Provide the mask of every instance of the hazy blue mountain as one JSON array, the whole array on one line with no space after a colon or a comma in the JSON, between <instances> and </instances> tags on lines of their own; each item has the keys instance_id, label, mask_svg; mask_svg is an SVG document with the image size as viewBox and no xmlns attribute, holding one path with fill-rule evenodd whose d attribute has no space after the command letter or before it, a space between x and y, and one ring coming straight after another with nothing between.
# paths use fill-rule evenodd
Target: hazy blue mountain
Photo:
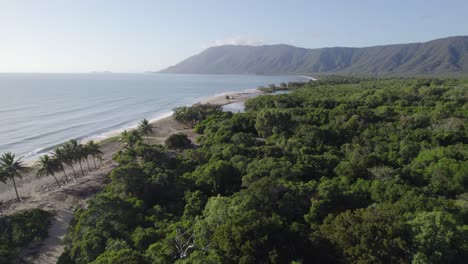
<instances>
[{"instance_id":1,"label":"hazy blue mountain","mask_svg":"<svg viewBox=\"0 0 468 264\"><path fill-rule=\"evenodd\" d=\"M288 45L242 46L230 45L212 47L177 64L162 71L166 73L230 74L295 74L318 73L357 74L385 75L394 74L412 75L435 74L468 74L468 36L461 36L438 39L422 43L398 44L358 48L338 47L314 49L301 48Z\"/></svg>"}]
</instances>

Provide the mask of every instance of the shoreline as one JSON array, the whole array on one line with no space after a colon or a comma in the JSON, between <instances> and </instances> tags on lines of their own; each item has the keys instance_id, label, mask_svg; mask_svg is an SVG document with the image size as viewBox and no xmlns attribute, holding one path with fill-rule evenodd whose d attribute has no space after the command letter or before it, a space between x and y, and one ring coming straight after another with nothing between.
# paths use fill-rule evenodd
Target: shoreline
<instances>
[{"instance_id":1,"label":"shoreline","mask_svg":"<svg viewBox=\"0 0 468 264\"><path fill-rule=\"evenodd\" d=\"M218 91L214 90L212 94L204 95L194 95L190 97L181 96L179 100L172 100L170 104L165 104L159 107L151 107L149 112L142 112L127 116L123 119L116 118L108 123L106 122L104 126L94 127L90 127L85 130L78 132L71 130L67 132L68 136L48 137L47 140L26 142L20 142L19 147L15 152L15 144L10 150L23 160L27 164L32 165L41 155L50 154L56 147L60 146L70 139L75 139L79 142L88 142L93 139L96 142L101 142L113 137L125 130L132 129L137 126L139 121L144 118L148 119L152 123L165 118L172 114L172 108L187 105L199 103L205 103L209 102L219 104L224 104L236 102L233 100L227 102L222 100L219 103L220 98L228 95L245 94L251 94L256 95L260 94L257 88L251 87L254 85L239 85L236 87L231 87L225 90L218 88ZM297 75L288 75L284 79L295 79L298 81L307 82L312 77ZM29 128L29 132L23 138L34 137L37 132L33 129ZM160 95L158 100L164 101L164 95ZM279 79L272 82L278 84L281 80ZM10 148L6 145L4 152ZM55 134L53 127L50 131ZM5 143L9 144L9 140Z\"/></svg>"},{"instance_id":2,"label":"shoreline","mask_svg":"<svg viewBox=\"0 0 468 264\"><path fill-rule=\"evenodd\" d=\"M253 97L261 95L263 92L255 88L256 89L248 89L240 91L233 91L215 94L204 98L198 99L193 103L187 106L198 104L217 104L223 106L232 103L241 102ZM85 136L81 139L78 140L79 143L84 144L92 140L98 144L117 136L125 130L132 130L137 127L138 123L136 123L128 126L99 134L89 136ZM40 156L51 153L54 148L65 143L65 142L52 146L43 148L38 152L26 158L21 159L28 166L33 166ZM159 122L172 117L174 111L170 110L170 111L162 113L155 117L148 119L150 123L157 126ZM231 99L225 99L227 95ZM139 122L141 120L135 120L135 122ZM36 151L32 151L31 153Z\"/></svg>"},{"instance_id":3,"label":"shoreline","mask_svg":"<svg viewBox=\"0 0 468 264\"><path fill-rule=\"evenodd\" d=\"M61 190L57 188L53 177L47 177L37 178L35 174L36 170L34 166L39 156L46 153L35 155L35 159L23 159L23 163L32 169L22 174L22 178L16 180L18 191L23 200L19 203L14 202L15 206L11 207L7 204L15 200L15 193L11 182L6 182L6 184L0 184L0 216L4 213L9 213L23 207L22 205L28 204L31 196L43 195L53 191ZM155 133L145 138L152 144L163 144L166 138L175 133L185 133L193 141L197 136L191 129L173 119L173 112L160 118L151 120L151 124L155 125ZM247 99L264 94L255 88L242 91L225 93L214 95L198 101L193 104L213 104L226 105L232 103L245 102ZM107 169L101 170L101 173L110 172L111 168L116 165L112 158L115 153L121 149L121 147L117 139L119 133L115 132L114 134L110 134L106 137L96 141L100 146L103 153L103 159ZM72 175L72 169L67 166L66 171L68 175ZM80 179L77 180L64 186L79 184ZM57 172L57 177L61 180L63 175ZM89 177L86 173L84 178ZM229 95L229 99L225 98Z\"/></svg>"},{"instance_id":4,"label":"shoreline","mask_svg":"<svg viewBox=\"0 0 468 264\"><path fill-rule=\"evenodd\" d=\"M36 178L34 168L23 174L21 179L17 179L16 184L22 201L16 202L15 193L11 181L0 185L0 216L7 215L23 210L35 208L40 208L54 213L49 230L49 237L40 242L30 244L21 254L20 258L32 263L55 263L65 248L64 240L74 211L77 207L85 206L86 201L105 188L110 172L118 165L112 158L122 147L115 136L100 140L99 144L103 153L103 163L99 165L97 169L92 166L91 170L83 163L83 167L86 172L82 177L77 169L78 178L70 181L64 181L65 177L61 172L56 175L63 186L58 187L53 177ZM171 111L170 115L160 118L151 122L155 127L155 132L144 138L150 144L163 144L166 139L174 133L185 133L190 140L194 141L198 135L192 129L175 120ZM205 104L210 103L224 105L232 103L244 102L248 99L263 94L257 90L245 90L240 92L233 92L214 95L201 100L195 103ZM68 165L65 169L71 179L72 170Z\"/></svg>"}]
</instances>

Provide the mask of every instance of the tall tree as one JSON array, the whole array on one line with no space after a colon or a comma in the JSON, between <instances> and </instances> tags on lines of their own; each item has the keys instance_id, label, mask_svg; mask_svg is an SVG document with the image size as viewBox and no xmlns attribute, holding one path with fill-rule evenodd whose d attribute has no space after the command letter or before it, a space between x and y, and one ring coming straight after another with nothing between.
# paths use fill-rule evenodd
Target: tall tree
<instances>
[{"instance_id":1,"label":"tall tree","mask_svg":"<svg viewBox=\"0 0 468 264\"><path fill-rule=\"evenodd\" d=\"M87 164L88 172L91 173L91 171L89 163L90 150L89 150L87 145L82 145L82 154L81 152L83 159L85 159Z\"/></svg>"},{"instance_id":2,"label":"tall tree","mask_svg":"<svg viewBox=\"0 0 468 264\"><path fill-rule=\"evenodd\" d=\"M83 145L79 144L76 140L72 139L73 140L69 140L66 145L67 145L69 152L73 160L74 161L79 163L82 176L84 176L84 170L83 172L82 162L84 158L83 151Z\"/></svg>"},{"instance_id":3,"label":"tall tree","mask_svg":"<svg viewBox=\"0 0 468 264\"><path fill-rule=\"evenodd\" d=\"M124 146L124 147L132 150L137 143L142 141L141 135L140 134L137 130L133 130L129 132L125 130L121 134L120 141Z\"/></svg>"},{"instance_id":4,"label":"tall tree","mask_svg":"<svg viewBox=\"0 0 468 264\"><path fill-rule=\"evenodd\" d=\"M76 180L77 176L77 175L73 165L74 165L75 159L76 153L75 155L76 150L74 146L74 144L69 141L63 147L64 153L65 151L65 157L64 162L71 167L75 178Z\"/></svg>"},{"instance_id":5,"label":"tall tree","mask_svg":"<svg viewBox=\"0 0 468 264\"><path fill-rule=\"evenodd\" d=\"M60 184L58 180L55 175L55 172L59 169L60 165L59 166L60 163L56 158L51 158L47 155L42 155L36 163L37 168L38 166L37 177L49 176L49 175L53 176L58 186L60 186Z\"/></svg>"},{"instance_id":6,"label":"tall tree","mask_svg":"<svg viewBox=\"0 0 468 264\"><path fill-rule=\"evenodd\" d=\"M103 154L97 154L96 157L99 161L101 166L103 166L104 165L103 160Z\"/></svg>"},{"instance_id":7,"label":"tall tree","mask_svg":"<svg viewBox=\"0 0 468 264\"><path fill-rule=\"evenodd\" d=\"M24 172L27 168L20 159L15 158L15 155L10 152L8 152L3 154L0 158L0 166L1 176L0 178L4 183L6 179L11 179L13 182L16 195L17 199L17 202L21 200L18 193L16 184L15 179L15 177L21 178L20 172Z\"/></svg>"},{"instance_id":8,"label":"tall tree","mask_svg":"<svg viewBox=\"0 0 468 264\"><path fill-rule=\"evenodd\" d=\"M93 141L92 140L88 142L86 146L90 155L93 157L93 161L94 163L95 169L97 169L96 162L96 158L98 155L102 155L102 151L100 150L100 146Z\"/></svg>"},{"instance_id":9,"label":"tall tree","mask_svg":"<svg viewBox=\"0 0 468 264\"><path fill-rule=\"evenodd\" d=\"M84 176L84 172L83 168L82 163L85 158L85 151L82 144L78 144L76 148L75 157L76 161L78 161L82 175L83 176Z\"/></svg>"},{"instance_id":10,"label":"tall tree","mask_svg":"<svg viewBox=\"0 0 468 264\"><path fill-rule=\"evenodd\" d=\"M65 161L67 157L66 156L66 152L63 147L59 147L55 149L54 149L53 153L53 157L58 161L58 165L60 169L62 169L65 178L68 178L67 173L66 175L65 166L64 168Z\"/></svg>"},{"instance_id":11,"label":"tall tree","mask_svg":"<svg viewBox=\"0 0 468 264\"><path fill-rule=\"evenodd\" d=\"M143 135L146 136L147 143L149 143L148 136L150 134L154 133L154 127L147 119L143 119L139 124L138 126L138 130L142 136Z\"/></svg>"}]
</instances>

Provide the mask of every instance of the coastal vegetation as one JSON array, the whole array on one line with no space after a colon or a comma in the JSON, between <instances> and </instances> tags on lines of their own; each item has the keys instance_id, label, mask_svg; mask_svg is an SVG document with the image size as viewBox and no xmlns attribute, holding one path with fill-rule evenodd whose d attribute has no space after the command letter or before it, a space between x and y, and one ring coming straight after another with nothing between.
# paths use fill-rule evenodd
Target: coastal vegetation
<instances>
[{"instance_id":1,"label":"coastal vegetation","mask_svg":"<svg viewBox=\"0 0 468 264\"><path fill-rule=\"evenodd\" d=\"M39 157L35 164L31 167L26 166L22 159L9 152L5 153L0 156L0 181L5 183L10 180L12 181L16 196L17 203L21 201L21 194L18 192L15 178L21 178L22 174L32 172L38 177L43 177L52 176L58 187L62 186L70 181L66 172L65 165L69 165L77 179L77 176L72 165L87 160L87 171L90 172L94 169L98 169L96 161L102 153L99 145L91 141L84 145L74 140L70 141L56 148L50 156L46 154ZM37 240L41 240L47 237L50 220L54 213L37 208L17 212L0 217L0 263L19 263L18 257L21 251L31 242ZM91 167L88 161L89 157L92 157L94 161L94 168ZM63 173L63 179L59 180L56 173ZM82 170L83 175L86 173Z\"/></svg>"},{"instance_id":2,"label":"coastal vegetation","mask_svg":"<svg viewBox=\"0 0 468 264\"><path fill-rule=\"evenodd\" d=\"M85 145L79 143L75 140L71 140L60 146L54 149L51 155L45 154L39 157L34 166L31 168L25 165L21 158L17 158L15 154L9 152L3 153L0 157L0 179L4 184L8 180L12 181L16 196L18 202L21 198L18 192L15 178L21 178L21 173L35 169L37 178L49 176L52 176L58 186L62 186L56 176L56 172L63 172L63 182L66 183L70 180L65 169L65 165L68 165L72 170L76 180L78 177L73 166L77 163L80 165L81 173L84 177L85 173L83 170L82 162L86 160L88 173L92 171L92 168L89 163L89 157L92 156L94 163L94 169L97 169L96 159L99 159L101 154L100 146L92 141L90 141Z\"/></svg>"},{"instance_id":3,"label":"coastal vegetation","mask_svg":"<svg viewBox=\"0 0 468 264\"><path fill-rule=\"evenodd\" d=\"M192 127L201 121L205 119L210 115L218 114L222 112L220 105L208 104L197 104L190 106L178 107L174 109L174 118L178 121L188 126Z\"/></svg>"},{"instance_id":4,"label":"coastal vegetation","mask_svg":"<svg viewBox=\"0 0 468 264\"><path fill-rule=\"evenodd\" d=\"M32 209L30 210L17 212L11 215L0 217L0 263L8 264L11 263L19 263L16 262L18 255L30 242L44 239L47 235L50 221L51 213L40 209Z\"/></svg>"},{"instance_id":5,"label":"coastal vegetation","mask_svg":"<svg viewBox=\"0 0 468 264\"><path fill-rule=\"evenodd\" d=\"M189 148L192 146L192 142L188 139L187 135L186 135L182 133L178 133L170 136L165 140L165 146L169 149L184 149Z\"/></svg>"},{"instance_id":6,"label":"coastal vegetation","mask_svg":"<svg viewBox=\"0 0 468 264\"><path fill-rule=\"evenodd\" d=\"M120 165L112 171L107 188L89 201L87 207L76 210L67 239L67 246L58 263L324 263L463 263L468 256L467 226L468 202L467 95L468 83L459 80L421 79L363 79L348 77L332 77L290 88L292 93L257 97L246 101L246 113L222 112L220 107L198 105L176 109L175 118L198 132L197 144L167 148L163 146L145 144L138 130L122 133L121 140L124 148L113 157ZM172 142L187 142L182 135L174 135Z\"/></svg>"},{"instance_id":7,"label":"coastal vegetation","mask_svg":"<svg viewBox=\"0 0 468 264\"><path fill-rule=\"evenodd\" d=\"M8 152L3 154L0 158L0 181L4 182L4 184L7 180L11 180L13 183L14 188L17 200L17 202L21 200L17 190L17 187L15 179L16 177L21 178L21 174L20 173L25 171L27 168L20 159L16 158L15 154L10 153L12 152Z\"/></svg>"},{"instance_id":8,"label":"coastal vegetation","mask_svg":"<svg viewBox=\"0 0 468 264\"><path fill-rule=\"evenodd\" d=\"M138 132L142 135L147 137L149 135L155 132L155 128L154 127L147 119L144 119L139 123L138 128Z\"/></svg>"},{"instance_id":9,"label":"coastal vegetation","mask_svg":"<svg viewBox=\"0 0 468 264\"><path fill-rule=\"evenodd\" d=\"M278 86L274 85L274 84L267 87L261 86L257 88L259 90L264 93L268 93L266 94L273 93L279 91L286 91L296 86L301 86L305 84L302 82L297 82L297 85L295 85L295 82L291 82L288 84L284 83L284 85Z\"/></svg>"},{"instance_id":10,"label":"coastal vegetation","mask_svg":"<svg viewBox=\"0 0 468 264\"><path fill-rule=\"evenodd\" d=\"M38 166L37 177L48 176L53 176L58 186L60 186L60 184L55 174L60 168L61 170L61 164L58 159L51 158L47 155L42 155L36 163L37 168Z\"/></svg>"}]
</instances>

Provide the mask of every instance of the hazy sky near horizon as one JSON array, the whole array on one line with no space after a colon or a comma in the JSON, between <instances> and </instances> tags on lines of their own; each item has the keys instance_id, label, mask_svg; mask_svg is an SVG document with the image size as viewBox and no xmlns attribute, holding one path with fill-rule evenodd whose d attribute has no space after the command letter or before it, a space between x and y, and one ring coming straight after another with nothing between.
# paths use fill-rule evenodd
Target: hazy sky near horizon
<instances>
[{"instance_id":1,"label":"hazy sky near horizon","mask_svg":"<svg viewBox=\"0 0 468 264\"><path fill-rule=\"evenodd\" d=\"M169 1L149 0L0 0L0 72L83 72L96 71L137 72L158 70L174 64L211 46L227 44L241 44L256 45L284 43L307 48L338 46L358 47L397 43L421 42L443 37L468 34L468 0L358 0L354 1L344 0L290 0L286 1L266 0L234 0L230 1L214 0L173 0Z\"/></svg>"}]
</instances>

